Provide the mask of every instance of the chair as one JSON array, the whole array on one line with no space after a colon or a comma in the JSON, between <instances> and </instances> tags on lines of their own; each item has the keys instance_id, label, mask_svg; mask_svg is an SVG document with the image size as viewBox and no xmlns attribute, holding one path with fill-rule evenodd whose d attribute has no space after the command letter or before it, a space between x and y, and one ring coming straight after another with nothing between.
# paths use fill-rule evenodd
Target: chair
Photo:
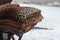
<instances>
[{"instance_id":1,"label":"chair","mask_svg":"<svg viewBox=\"0 0 60 40\"><path fill-rule=\"evenodd\" d=\"M41 21L42 21L43 16L41 15L41 11L38 9L30 7L20 7L20 5L16 4L6 3L8 4L1 5L0 8L0 27L1 25L0 30L0 40L4 40L3 39L2 33L7 33L8 35L8 36L7 40L10 40L12 38L14 40L15 40L13 36L15 34L20 37L19 38L18 40L22 40L21 39L24 33L28 32L30 30L34 27L34 25Z\"/></svg>"}]
</instances>

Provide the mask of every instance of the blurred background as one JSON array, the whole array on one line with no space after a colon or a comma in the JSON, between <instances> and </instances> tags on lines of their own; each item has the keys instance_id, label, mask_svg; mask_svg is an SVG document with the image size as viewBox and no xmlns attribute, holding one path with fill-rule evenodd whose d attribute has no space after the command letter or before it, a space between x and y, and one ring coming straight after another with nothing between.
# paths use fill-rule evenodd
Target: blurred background
<instances>
[{"instance_id":1,"label":"blurred background","mask_svg":"<svg viewBox=\"0 0 60 40\"><path fill-rule=\"evenodd\" d=\"M18 0L13 0L13 2L19 3L23 3L34 4L42 5L51 6L55 6L60 7L60 0L20 0L16 1Z\"/></svg>"}]
</instances>

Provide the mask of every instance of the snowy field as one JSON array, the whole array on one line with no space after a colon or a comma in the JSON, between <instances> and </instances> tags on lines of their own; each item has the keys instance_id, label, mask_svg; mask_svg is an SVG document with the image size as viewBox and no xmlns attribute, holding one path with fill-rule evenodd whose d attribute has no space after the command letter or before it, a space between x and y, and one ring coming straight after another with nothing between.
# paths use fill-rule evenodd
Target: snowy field
<instances>
[{"instance_id":1,"label":"snowy field","mask_svg":"<svg viewBox=\"0 0 60 40\"><path fill-rule=\"evenodd\" d=\"M39 22L36 26L35 24L35 27L42 27L47 28L52 30L37 29L35 29L31 30L23 35L22 39L20 40L60 40L60 7L55 7L47 6L43 6L32 4L24 4L20 3L19 2L20 6L24 6L25 8L25 6L30 7L34 7L39 9L43 12L41 12L44 17L45 18L41 21L43 22ZM18 38L15 34L14 36L16 40L18 39Z\"/></svg>"}]
</instances>

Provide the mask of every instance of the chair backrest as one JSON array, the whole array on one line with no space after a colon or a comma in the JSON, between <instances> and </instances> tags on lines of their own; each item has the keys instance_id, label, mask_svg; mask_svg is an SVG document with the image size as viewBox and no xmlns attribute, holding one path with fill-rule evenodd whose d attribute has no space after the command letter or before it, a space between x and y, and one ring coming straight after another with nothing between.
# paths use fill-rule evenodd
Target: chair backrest
<instances>
[{"instance_id":1,"label":"chair backrest","mask_svg":"<svg viewBox=\"0 0 60 40\"><path fill-rule=\"evenodd\" d=\"M1 27L2 25L6 27L2 27L4 28L7 27L5 28L9 28L15 31L17 31L19 24L20 23L14 22L18 19L15 20L16 16L15 18L15 14L17 14L17 13L20 9L20 5L16 4L12 4L8 3L8 4L1 5L0 8L0 23Z\"/></svg>"}]
</instances>

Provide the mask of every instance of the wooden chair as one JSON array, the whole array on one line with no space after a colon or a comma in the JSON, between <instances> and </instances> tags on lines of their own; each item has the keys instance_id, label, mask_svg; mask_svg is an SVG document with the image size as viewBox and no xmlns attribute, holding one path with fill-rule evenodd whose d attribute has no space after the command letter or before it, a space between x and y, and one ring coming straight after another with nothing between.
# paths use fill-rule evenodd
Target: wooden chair
<instances>
[{"instance_id":1,"label":"wooden chair","mask_svg":"<svg viewBox=\"0 0 60 40\"><path fill-rule=\"evenodd\" d=\"M38 9L30 7L19 7L21 6L17 4L13 4L9 3L7 4L3 4L5 5L0 6L0 25L3 27L0 27L0 39L3 40L2 33L7 33L8 35L8 39L6 40L10 40L12 38L14 40L15 40L13 36L15 34L20 37L19 38L18 40L22 40L21 39L24 33L29 32L27 31L31 30L31 27L32 29L34 25L43 20L41 19L43 18L41 14L41 11Z\"/></svg>"}]
</instances>

